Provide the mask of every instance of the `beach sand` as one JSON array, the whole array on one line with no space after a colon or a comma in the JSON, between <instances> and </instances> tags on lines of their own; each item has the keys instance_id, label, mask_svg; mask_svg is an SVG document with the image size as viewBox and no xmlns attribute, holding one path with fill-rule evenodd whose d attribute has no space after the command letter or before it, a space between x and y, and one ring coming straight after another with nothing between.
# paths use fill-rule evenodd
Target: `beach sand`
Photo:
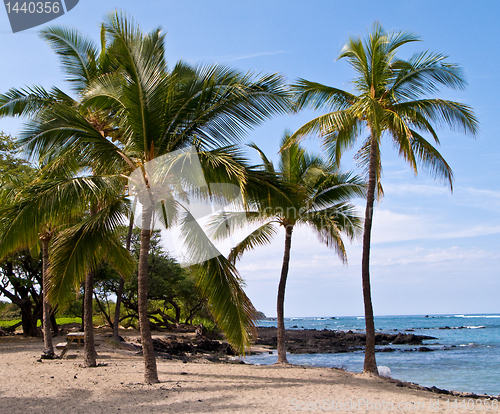
<instances>
[{"instance_id":1,"label":"beach sand","mask_svg":"<svg viewBox=\"0 0 500 414\"><path fill-rule=\"evenodd\" d=\"M41 339L16 337L0 337L0 413L242 413L338 412L347 413L464 413L470 410L448 408L447 399L451 404L456 397L405 387L393 380L346 372L336 369L289 366L258 366L236 363L212 363L205 359L187 363L157 358L160 384L143 385L143 359L136 351L115 348L109 343L103 343L98 348L100 366L95 368L82 368L82 350L69 349L67 360L38 360L44 347Z\"/></svg>"}]
</instances>

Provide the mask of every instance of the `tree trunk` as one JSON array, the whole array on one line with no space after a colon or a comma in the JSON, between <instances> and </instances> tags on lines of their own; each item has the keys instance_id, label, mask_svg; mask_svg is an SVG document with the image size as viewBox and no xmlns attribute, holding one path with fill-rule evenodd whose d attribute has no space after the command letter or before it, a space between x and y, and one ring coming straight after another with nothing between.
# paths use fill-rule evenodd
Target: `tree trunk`
<instances>
[{"instance_id":1,"label":"tree trunk","mask_svg":"<svg viewBox=\"0 0 500 414\"><path fill-rule=\"evenodd\" d=\"M138 304L139 322L141 334L141 342L143 351L145 366L145 383L150 384L159 382L157 373L157 369L155 356L147 312L148 284L148 260L151 232L150 230L153 207L143 208L142 213L142 220L141 239L138 272Z\"/></svg>"},{"instance_id":2,"label":"tree trunk","mask_svg":"<svg viewBox=\"0 0 500 414\"><path fill-rule=\"evenodd\" d=\"M181 310L180 306L173 300L170 300L169 303L174 307L175 311L175 322L178 324L180 324Z\"/></svg>"},{"instance_id":3,"label":"tree trunk","mask_svg":"<svg viewBox=\"0 0 500 414\"><path fill-rule=\"evenodd\" d=\"M23 298L22 302L19 305L21 312L22 318L23 336L35 337L39 335L39 332L37 328L37 321L35 316L33 312L33 308L32 303L29 297L27 298Z\"/></svg>"},{"instance_id":4,"label":"tree trunk","mask_svg":"<svg viewBox=\"0 0 500 414\"><path fill-rule=\"evenodd\" d=\"M118 287L114 318L113 329L113 340L119 342L120 338L119 337L119 330L120 314L122 298L124 287L125 281L123 277L120 277L119 287ZM130 253L131 240L134 220L133 219L133 212L130 219L129 225L126 242L126 248Z\"/></svg>"},{"instance_id":5,"label":"tree trunk","mask_svg":"<svg viewBox=\"0 0 500 414\"><path fill-rule=\"evenodd\" d=\"M94 282L94 271L90 271L87 275L85 281L84 306L84 363L84 367L96 367L97 365L96 359L97 355L94 344L93 321L93 306L92 302Z\"/></svg>"},{"instance_id":6,"label":"tree trunk","mask_svg":"<svg viewBox=\"0 0 500 414\"><path fill-rule=\"evenodd\" d=\"M364 227L363 242L362 267L362 284L364 304L366 333L366 341L364 367L363 371L378 375L378 372L375 355L375 332L373 311L371 295L369 266L370 258L370 246L374 199L375 199L376 171L378 160L377 141L372 132L369 166L369 175Z\"/></svg>"},{"instance_id":7,"label":"tree trunk","mask_svg":"<svg viewBox=\"0 0 500 414\"><path fill-rule=\"evenodd\" d=\"M286 282L289 268L291 241L293 229L293 225L285 225L285 245L282 269L278 290L277 303L277 338L278 364L288 364L286 353L286 344L284 318L284 303Z\"/></svg>"},{"instance_id":8,"label":"tree trunk","mask_svg":"<svg viewBox=\"0 0 500 414\"><path fill-rule=\"evenodd\" d=\"M59 327L56 320L56 314L57 310L55 309L51 309L50 317L51 321L51 328L52 326L53 335L56 336L59 334Z\"/></svg>"},{"instance_id":9,"label":"tree trunk","mask_svg":"<svg viewBox=\"0 0 500 414\"><path fill-rule=\"evenodd\" d=\"M14 293L6 289L2 286L0 286L0 292L11 301L11 302L19 307L21 311L21 323L23 330L23 336L28 336L35 337L39 335L39 332L37 328L37 318L33 311L33 305L30 296L30 290L17 281L13 268L13 263L10 261L6 261L6 275L10 283L14 289ZM41 290L43 293L43 288Z\"/></svg>"},{"instance_id":10,"label":"tree trunk","mask_svg":"<svg viewBox=\"0 0 500 414\"><path fill-rule=\"evenodd\" d=\"M42 358L47 359L53 359L55 356L52 339L50 312L50 304L48 298L48 287L49 249L49 244L52 237L50 233L46 232L41 236L42 246L43 274L43 326L44 348Z\"/></svg>"}]
</instances>

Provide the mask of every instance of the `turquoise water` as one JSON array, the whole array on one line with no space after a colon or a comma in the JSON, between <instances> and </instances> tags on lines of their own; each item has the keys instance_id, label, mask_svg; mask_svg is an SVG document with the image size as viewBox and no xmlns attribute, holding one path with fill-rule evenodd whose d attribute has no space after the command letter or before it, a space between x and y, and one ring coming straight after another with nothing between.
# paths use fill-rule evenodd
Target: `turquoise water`
<instances>
[{"instance_id":1,"label":"turquoise water","mask_svg":"<svg viewBox=\"0 0 500 414\"><path fill-rule=\"evenodd\" d=\"M433 352L403 352L418 347L414 345L398 345L380 346L395 348L395 352L380 352L376 354L378 364L389 367L393 378L416 383L426 386L433 386L450 390L472 392L479 394L500 395L500 314L494 315L475 315L383 316L374 318L377 331L391 333L397 331L413 330L415 334L432 336L439 339L423 341L425 346L434 350ZM362 372L364 356L362 352L340 354L291 354L287 357L290 363L304 365L343 368L350 371ZM286 329L348 330L364 332L364 319L359 317L340 317L336 319L324 318L285 318ZM277 359L276 354L264 354L247 357L246 361L255 364L274 364ZM276 326L276 320L267 320L259 321L259 326Z\"/></svg>"}]
</instances>

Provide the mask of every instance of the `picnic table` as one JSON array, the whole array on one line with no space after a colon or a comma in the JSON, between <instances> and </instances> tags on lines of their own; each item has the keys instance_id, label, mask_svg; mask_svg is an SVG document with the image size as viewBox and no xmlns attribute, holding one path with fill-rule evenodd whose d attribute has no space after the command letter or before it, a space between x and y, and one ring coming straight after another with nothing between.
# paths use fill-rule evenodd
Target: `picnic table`
<instances>
[{"instance_id":1,"label":"picnic table","mask_svg":"<svg viewBox=\"0 0 500 414\"><path fill-rule=\"evenodd\" d=\"M64 358L70 347L83 347L84 343L83 344L85 334L82 332L71 332L67 334L67 342L60 343L56 345L56 349L62 349L61 356L59 357Z\"/></svg>"}]
</instances>

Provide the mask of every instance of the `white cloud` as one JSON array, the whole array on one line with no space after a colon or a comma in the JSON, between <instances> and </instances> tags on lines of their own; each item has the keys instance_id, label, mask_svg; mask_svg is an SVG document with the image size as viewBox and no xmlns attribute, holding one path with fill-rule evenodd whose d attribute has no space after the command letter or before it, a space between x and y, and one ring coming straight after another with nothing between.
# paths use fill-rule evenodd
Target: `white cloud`
<instances>
[{"instance_id":1,"label":"white cloud","mask_svg":"<svg viewBox=\"0 0 500 414\"><path fill-rule=\"evenodd\" d=\"M394 212L389 210L377 209L374 215L372 234L372 243L384 243L405 241L427 239L436 240L462 238L491 235L500 233L500 225L488 224L473 225L462 219L451 219L447 220L442 217L432 217L422 214L403 214Z\"/></svg>"},{"instance_id":2,"label":"white cloud","mask_svg":"<svg viewBox=\"0 0 500 414\"><path fill-rule=\"evenodd\" d=\"M403 241L414 240L431 237L434 229L432 223L424 216L396 213L389 210L380 209L376 209L373 220L372 235L372 243L382 243Z\"/></svg>"},{"instance_id":3,"label":"white cloud","mask_svg":"<svg viewBox=\"0 0 500 414\"><path fill-rule=\"evenodd\" d=\"M482 249L476 247L466 248L456 246L452 246L440 248L410 247L400 247L380 249L373 249L371 264L374 266L387 266L430 263L453 262L471 262L489 260L496 260L500 258L500 253L494 251Z\"/></svg>"}]
</instances>

